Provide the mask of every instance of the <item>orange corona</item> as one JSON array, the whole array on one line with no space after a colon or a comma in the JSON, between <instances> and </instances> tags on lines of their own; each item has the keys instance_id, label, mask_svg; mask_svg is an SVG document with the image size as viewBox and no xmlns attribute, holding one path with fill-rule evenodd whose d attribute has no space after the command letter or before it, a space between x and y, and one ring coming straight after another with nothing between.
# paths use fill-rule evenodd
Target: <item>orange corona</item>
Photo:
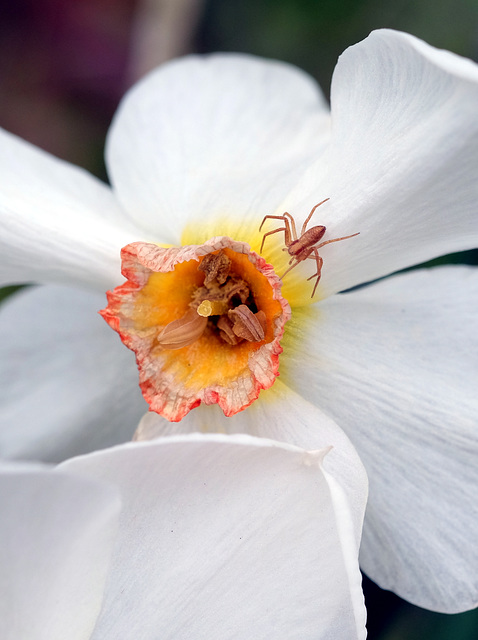
<instances>
[{"instance_id":1,"label":"orange corona","mask_svg":"<svg viewBox=\"0 0 478 640\"><path fill-rule=\"evenodd\" d=\"M122 249L122 272L128 281L107 294L108 306L100 312L109 325L118 332L124 344L135 352L139 371L142 392L151 409L171 421L178 421L199 404L219 404L226 416L231 416L250 405L262 390L270 387L278 374L278 363L285 322L290 318L290 307L280 293L281 281L271 266L245 243L234 241L227 237L217 237L201 245L191 245L169 249L146 243L133 243Z\"/></svg>"}]
</instances>

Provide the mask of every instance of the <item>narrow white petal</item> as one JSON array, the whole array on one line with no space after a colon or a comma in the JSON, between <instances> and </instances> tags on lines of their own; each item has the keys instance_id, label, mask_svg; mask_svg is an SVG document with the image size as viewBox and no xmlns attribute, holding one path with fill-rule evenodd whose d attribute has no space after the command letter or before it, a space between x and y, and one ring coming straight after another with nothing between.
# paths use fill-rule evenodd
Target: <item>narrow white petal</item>
<instances>
[{"instance_id":1,"label":"narrow white petal","mask_svg":"<svg viewBox=\"0 0 478 640\"><path fill-rule=\"evenodd\" d=\"M139 425L134 439L143 440L182 433L210 432L234 434L241 433L288 443L309 450L325 448L332 448L324 460L324 467L339 483L347 494L354 522L357 551L360 543L368 486L365 470L353 446L342 430L318 408L284 385L280 380L276 380L272 388L262 393L258 400L245 410L229 418L216 406L202 406L190 412L179 424L169 422L154 412L146 413Z\"/></svg>"},{"instance_id":2,"label":"narrow white petal","mask_svg":"<svg viewBox=\"0 0 478 640\"><path fill-rule=\"evenodd\" d=\"M321 154L329 138L329 111L318 87L306 74L286 64L237 54L223 54L201 57L192 56L165 64L136 85L123 100L110 131L107 147L107 160L111 181L120 200L132 218L147 226L154 238L178 244L185 224L193 220L199 224L208 219L231 217L240 223L252 216L259 224L265 214L272 213L312 159Z\"/></svg>"},{"instance_id":3,"label":"narrow white petal","mask_svg":"<svg viewBox=\"0 0 478 640\"><path fill-rule=\"evenodd\" d=\"M133 354L125 347L97 313L106 303L104 295L53 285L22 290L0 306L0 448L2 457L30 458L48 461L59 461L67 457L131 439L138 420L147 408L139 390L137 372Z\"/></svg>"},{"instance_id":4,"label":"narrow white petal","mask_svg":"<svg viewBox=\"0 0 478 640\"><path fill-rule=\"evenodd\" d=\"M259 639L264 638L348 640L365 637L364 611L352 529L343 492L320 468L324 451L308 453L297 448L247 436L193 435L131 444L68 461L61 468L112 482L120 488L124 504L117 547L101 614L92 639L123 637L126 628L130 637L147 639L208 638Z\"/></svg>"},{"instance_id":5,"label":"narrow white petal","mask_svg":"<svg viewBox=\"0 0 478 640\"><path fill-rule=\"evenodd\" d=\"M120 501L116 491L103 483L50 470L14 464L0 467L0 614L2 640L89 640L99 614L117 526Z\"/></svg>"},{"instance_id":6,"label":"narrow white petal","mask_svg":"<svg viewBox=\"0 0 478 640\"><path fill-rule=\"evenodd\" d=\"M440 51L409 35L381 29L343 53L334 72L331 91L332 127L328 177L322 163L312 169L285 205L290 212L303 219L314 204L327 197L331 200L316 212L312 222L328 227L324 240L361 232L358 237L325 246L320 251L324 261L321 284L322 294L336 292L444 254L476 247L478 243L477 207L478 197L478 65L451 53Z\"/></svg>"},{"instance_id":7,"label":"narrow white petal","mask_svg":"<svg viewBox=\"0 0 478 640\"><path fill-rule=\"evenodd\" d=\"M25 282L56 282L82 284L102 290L121 282L119 250L130 241L142 239L126 219L110 188L86 172L54 157L0 129L0 284L15 284Z\"/></svg>"},{"instance_id":8,"label":"narrow white petal","mask_svg":"<svg viewBox=\"0 0 478 640\"><path fill-rule=\"evenodd\" d=\"M478 269L463 267L449 267L420 271L394 277L360 290L328 299L301 317L299 312L293 315L285 342L281 370L286 382L333 417L345 430L359 453L369 476L370 494L365 521L361 561L365 572L380 585L423 607L449 613L473 608L478 603L478 517L476 503L478 480L477 388L478 314L476 303L478 292Z\"/></svg>"}]
</instances>

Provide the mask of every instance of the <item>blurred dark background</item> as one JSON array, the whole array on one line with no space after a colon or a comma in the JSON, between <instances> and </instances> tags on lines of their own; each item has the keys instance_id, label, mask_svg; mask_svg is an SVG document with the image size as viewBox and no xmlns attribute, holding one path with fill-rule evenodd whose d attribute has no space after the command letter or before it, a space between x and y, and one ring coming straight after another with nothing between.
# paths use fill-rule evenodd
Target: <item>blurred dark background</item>
<instances>
[{"instance_id":1,"label":"blurred dark background","mask_svg":"<svg viewBox=\"0 0 478 640\"><path fill-rule=\"evenodd\" d=\"M375 28L388 27L409 32L436 46L478 60L478 0L395 0L391 2L376 0L14 0L0 0L0 126L65 159L82 166L104 179L103 147L106 131L121 95L136 80L159 63L187 52L238 51L284 60L300 66L316 78L327 96L337 56L346 48L367 36ZM364 582L370 640L478 640L478 611L451 616L433 613L410 605L391 593L382 590L365 577ZM438 262L462 262L478 264L477 251L448 256Z\"/></svg>"}]
</instances>

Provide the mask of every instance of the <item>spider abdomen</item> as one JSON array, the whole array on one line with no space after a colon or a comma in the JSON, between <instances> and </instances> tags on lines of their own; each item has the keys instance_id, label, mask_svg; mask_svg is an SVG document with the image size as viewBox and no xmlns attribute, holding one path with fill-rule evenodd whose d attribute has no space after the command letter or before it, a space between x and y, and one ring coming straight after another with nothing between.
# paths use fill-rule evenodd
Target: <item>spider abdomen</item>
<instances>
[{"instance_id":1,"label":"spider abdomen","mask_svg":"<svg viewBox=\"0 0 478 640\"><path fill-rule=\"evenodd\" d=\"M297 240L293 240L288 247L288 251L291 256L297 256L300 261L305 258L299 257L303 252L310 256L312 247L324 236L327 227L319 225L321 226L315 226L305 231Z\"/></svg>"}]
</instances>

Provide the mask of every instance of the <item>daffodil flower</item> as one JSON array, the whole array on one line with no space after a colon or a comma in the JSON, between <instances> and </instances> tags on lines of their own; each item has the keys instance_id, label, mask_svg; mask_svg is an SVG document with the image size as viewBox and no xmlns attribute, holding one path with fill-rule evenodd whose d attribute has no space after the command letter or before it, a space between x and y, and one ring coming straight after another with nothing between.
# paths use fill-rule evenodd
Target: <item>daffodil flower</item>
<instances>
[{"instance_id":1,"label":"daffodil flower","mask_svg":"<svg viewBox=\"0 0 478 640\"><path fill-rule=\"evenodd\" d=\"M338 423L353 443L367 468L371 487L360 557L364 571L378 584L423 607L451 613L473 607L478 602L476 533L477 439L476 302L478 270L466 267L445 267L397 275L360 289L332 295L446 253L472 248L478 243L478 68L472 62L431 47L409 35L383 29L347 50L339 59L332 82L330 111L312 79L288 65L240 55L193 56L166 64L133 87L120 106L108 136L105 156L112 188L3 132L0 148L1 273L4 283L31 281L51 284L15 295L0 314L4 345L0 410L4 455L55 460L133 437L131 427L145 410L132 355L96 313L99 309L137 356L143 393L153 409L141 422L136 439L195 431L239 432L274 439L307 449L335 446L326 462L340 470L340 482L350 495L362 488L355 469L346 470L348 439L322 430L327 419ZM324 226L323 242L334 239L307 258L303 250L314 247L302 233ZM302 253L294 254L293 220ZM235 298L224 294L224 287L237 287ZM121 284L120 249L127 282ZM107 308L102 292L110 290Z\"/></svg>"},{"instance_id":2,"label":"daffodil flower","mask_svg":"<svg viewBox=\"0 0 478 640\"><path fill-rule=\"evenodd\" d=\"M358 561L359 528L354 528L347 499L335 479L322 466L326 450L308 452L292 446L248 436L198 435L163 438L153 443L131 443L65 461L55 468L25 463L0 464L0 594L2 640L115 640L134 637L143 640L200 638L344 640L365 639L365 614Z\"/></svg>"}]
</instances>

